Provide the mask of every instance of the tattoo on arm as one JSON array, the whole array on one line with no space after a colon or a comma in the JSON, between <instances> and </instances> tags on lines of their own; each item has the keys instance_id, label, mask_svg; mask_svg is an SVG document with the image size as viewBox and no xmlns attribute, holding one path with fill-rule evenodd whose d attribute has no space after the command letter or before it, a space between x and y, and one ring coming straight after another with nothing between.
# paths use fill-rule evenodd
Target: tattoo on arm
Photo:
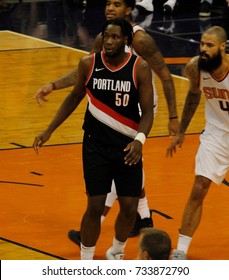
<instances>
[{"instance_id":1,"label":"tattoo on arm","mask_svg":"<svg viewBox=\"0 0 229 280\"><path fill-rule=\"evenodd\" d=\"M75 85L75 84L77 80L78 70L76 67L75 69L71 71L64 76L55 81L55 85L56 89L61 89L69 87Z\"/></svg>"},{"instance_id":2,"label":"tattoo on arm","mask_svg":"<svg viewBox=\"0 0 229 280\"><path fill-rule=\"evenodd\" d=\"M163 90L166 100L168 106L169 114L170 117L176 115L177 115L176 101L176 97L174 83L172 77L161 53L153 38L146 34L146 35L141 37L136 47L138 54L144 58L149 64L151 68L157 74L160 79L163 86Z\"/></svg>"},{"instance_id":3,"label":"tattoo on arm","mask_svg":"<svg viewBox=\"0 0 229 280\"><path fill-rule=\"evenodd\" d=\"M196 93L192 92L189 90L188 95L187 95L183 111L180 126L180 132L185 133L186 130L189 125L190 122L200 102L201 97L201 93L200 92Z\"/></svg>"}]
</instances>

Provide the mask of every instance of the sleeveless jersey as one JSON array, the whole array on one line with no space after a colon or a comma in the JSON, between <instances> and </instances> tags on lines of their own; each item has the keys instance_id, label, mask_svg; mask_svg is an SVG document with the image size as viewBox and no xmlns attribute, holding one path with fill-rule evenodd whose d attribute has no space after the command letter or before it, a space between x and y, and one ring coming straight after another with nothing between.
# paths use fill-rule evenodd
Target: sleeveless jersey
<instances>
[{"instance_id":1,"label":"sleeveless jersey","mask_svg":"<svg viewBox=\"0 0 229 280\"><path fill-rule=\"evenodd\" d=\"M200 87L201 91L205 94L206 99L205 110L205 117L207 122L216 127L224 131L229 132L229 68L225 76L220 79L218 79L211 74L207 72L201 71L200 74Z\"/></svg>"},{"instance_id":2,"label":"sleeveless jersey","mask_svg":"<svg viewBox=\"0 0 229 280\"><path fill-rule=\"evenodd\" d=\"M125 61L117 67L110 67L106 62L103 50L101 53L92 54L92 65L85 83L86 87L86 92L88 99L88 105L85 117L83 128L87 133L91 135L96 139L105 144L115 146L124 146L131 141L137 135L140 118L138 105L139 101L139 96L136 78L136 66L140 58L132 54L128 54Z\"/></svg>"}]
</instances>

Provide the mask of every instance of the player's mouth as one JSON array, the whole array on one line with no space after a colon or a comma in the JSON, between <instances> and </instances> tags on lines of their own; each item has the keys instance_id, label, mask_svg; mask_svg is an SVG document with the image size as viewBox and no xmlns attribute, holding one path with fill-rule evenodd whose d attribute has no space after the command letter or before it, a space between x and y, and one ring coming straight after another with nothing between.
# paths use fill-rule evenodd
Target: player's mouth
<instances>
[{"instance_id":1,"label":"player's mouth","mask_svg":"<svg viewBox=\"0 0 229 280\"><path fill-rule=\"evenodd\" d=\"M107 21L108 20L116 18L117 17L113 14L108 14L107 12L106 17Z\"/></svg>"},{"instance_id":2,"label":"player's mouth","mask_svg":"<svg viewBox=\"0 0 229 280\"><path fill-rule=\"evenodd\" d=\"M209 55L204 52L201 52L200 55L201 58L204 59L209 59L210 58Z\"/></svg>"}]
</instances>

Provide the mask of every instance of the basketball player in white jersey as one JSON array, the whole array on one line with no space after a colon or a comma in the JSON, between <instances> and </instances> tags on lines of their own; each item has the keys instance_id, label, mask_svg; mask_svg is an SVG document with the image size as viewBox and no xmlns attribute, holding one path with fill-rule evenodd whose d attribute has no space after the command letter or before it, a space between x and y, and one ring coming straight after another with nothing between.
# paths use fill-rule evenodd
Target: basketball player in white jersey
<instances>
[{"instance_id":1,"label":"basketball player in white jersey","mask_svg":"<svg viewBox=\"0 0 229 280\"><path fill-rule=\"evenodd\" d=\"M200 137L200 143L195 162L195 179L189 199L184 210L177 248L173 253L172 259L186 259L189 246L193 236L201 220L201 216L204 198L206 197L212 181L217 184L221 183L229 169L229 55L225 53L227 37L225 31L222 27L214 26L205 31L202 36L200 46L200 55L194 58L186 65L185 72L190 82L189 89L184 107L179 131L168 148L167 155L171 157L176 150L176 145L180 148L183 146L185 132L193 116L200 101L201 93L205 95L205 113L206 125L204 130Z\"/></svg>"},{"instance_id":2,"label":"basketball player in white jersey","mask_svg":"<svg viewBox=\"0 0 229 280\"><path fill-rule=\"evenodd\" d=\"M133 27L134 31L132 46L136 54L144 58L149 64L154 73L159 77L163 86L164 93L168 107L169 115L169 120L168 125L169 135L174 135L177 131L179 124L177 114L175 90L173 80L168 68L165 63L162 55L155 42L152 37L148 34L139 26L136 25ZM38 103L40 104L46 100L46 96L53 91L71 86L75 84L78 70L75 68L71 72L60 78L39 88L35 95ZM135 4L135 0L107 0L105 11L106 19L123 18L130 20L132 10L134 9ZM144 189L144 181L141 197L139 201L138 212L136 223L131 233L131 236L135 236L139 234L141 228L146 227L153 227L153 222ZM106 205L103 216L101 218L102 221L113 204L117 196L116 195L115 185L113 183L111 192L107 197ZM102 38L99 34L96 38L91 53L101 51L102 47ZM79 245L78 238L76 234L80 232L70 231L70 239ZM157 103L157 96L154 85L154 114L156 111Z\"/></svg>"}]
</instances>

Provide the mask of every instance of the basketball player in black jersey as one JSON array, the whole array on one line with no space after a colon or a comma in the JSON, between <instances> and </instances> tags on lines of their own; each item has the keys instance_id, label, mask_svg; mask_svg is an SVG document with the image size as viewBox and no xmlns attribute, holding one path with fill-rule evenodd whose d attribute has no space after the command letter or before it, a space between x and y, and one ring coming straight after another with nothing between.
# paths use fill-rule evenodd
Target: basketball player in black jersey
<instances>
[{"instance_id":1,"label":"basketball player in black jersey","mask_svg":"<svg viewBox=\"0 0 229 280\"><path fill-rule=\"evenodd\" d=\"M112 247L106 253L106 258L115 260L123 258L127 239L135 221L138 203L142 187L142 146L152 126L153 120L153 97L152 74L148 63L141 58L125 51L125 45L131 46L133 31L131 24L123 19L114 19L106 22L102 30L103 48L102 52L86 56L81 59L79 64L77 82L75 87L65 100L48 128L36 137L33 145L36 152L50 137L54 131L76 108L84 97L88 96L88 103L83 126L84 131L83 150L83 164L88 204L81 223L81 260L93 259L96 243L100 233L101 224L100 219L103 212L107 193L110 192L112 179L115 181L120 209L115 224L115 234ZM141 115L138 113L140 104Z\"/></svg>"},{"instance_id":2,"label":"basketball player in black jersey","mask_svg":"<svg viewBox=\"0 0 229 280\"><path fill-rule=\"evenodd\" d=\"M138 55L143 57L149 64L154 73L158 76L162 84L165 97L168 106L169 118L168 127L170 136L178 131L179 123L177 116L175 88L174 87L173 80L168 68L165 63L162 55L154 39L141 28L136 30L137 25L135 25L135 30L132 43L132 48ZM37 90L35 97L38 103L41 104L46 101L47 96L53 91L75 85L78 71L77 67L62 77L54 81L43 86ZM138 212L135 223L129 237L133 237L139 234L141 228L148 227L153 227L153 220L151 216L152 212L149 208L148 201L145 192L144 181L138 208ZM130 21L131 17L131 12L133 11L135 4L135 0L107 0L106 2L105 13L106 19L123 18ZM112 182L112 191L108 194L103 214L101 217L101 222L103 221L116 199L116 194L114 182ZM80 231L74 229L69 231L68 235L71 241L80 246ZM96 52L100 52L102 49L101 33L96 37L91 53ZM154 113L156 112L157 104L156 98L154 98ZM154 91L154 92L156 96L156 91Z\"/></svg>"}]
</instances>

